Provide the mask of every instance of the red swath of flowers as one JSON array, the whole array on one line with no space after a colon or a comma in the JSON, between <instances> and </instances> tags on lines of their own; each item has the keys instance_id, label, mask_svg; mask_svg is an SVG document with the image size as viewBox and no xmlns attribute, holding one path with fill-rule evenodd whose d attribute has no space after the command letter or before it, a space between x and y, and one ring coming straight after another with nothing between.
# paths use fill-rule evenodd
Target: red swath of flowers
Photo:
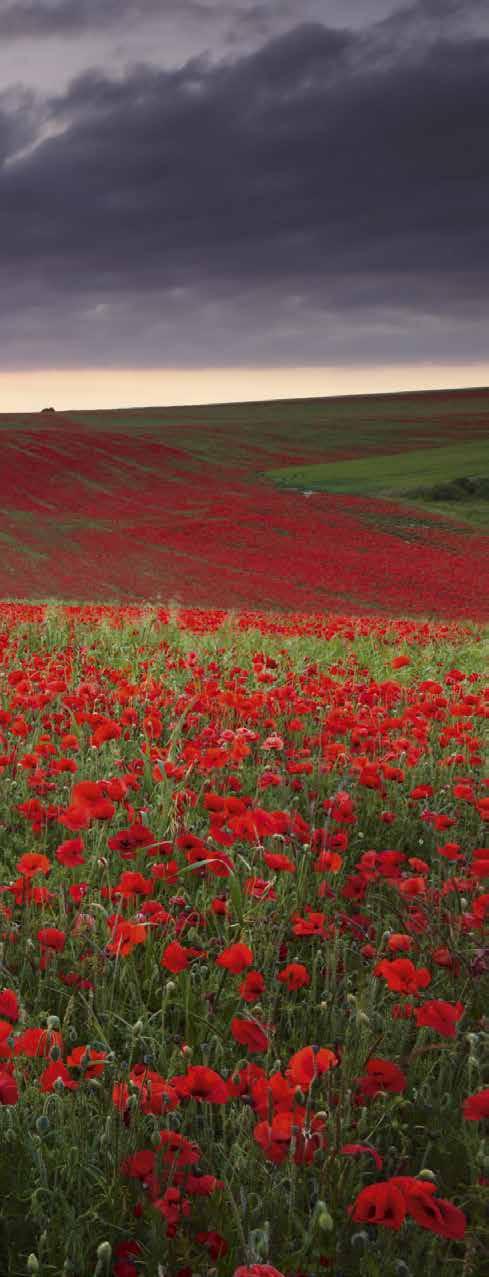
<instances>
[{"instance_id":1,"label":"red swath of flowers","mask_svg":"<svg viewBox=\"0 0 489 1277\"><path fill-rule=\"evenodd\" d=\"M57 416L56 425L32 424L20 431L2 427L0 594L14 598L49 597L113 600L160 599L186 605L311 611L340 610L486 619L489 615L489 539L451 529L431 515L412 532L406 512L394 503L381 502L382 515L400 523L401 533L374 526L380 503L360 498L317 493L310 502L300 492L282 491L253 474L251 464L217 465L193 457L190 451L164 443L142 427L134 434L91 429Z\"/></svg>"}]
</instances>

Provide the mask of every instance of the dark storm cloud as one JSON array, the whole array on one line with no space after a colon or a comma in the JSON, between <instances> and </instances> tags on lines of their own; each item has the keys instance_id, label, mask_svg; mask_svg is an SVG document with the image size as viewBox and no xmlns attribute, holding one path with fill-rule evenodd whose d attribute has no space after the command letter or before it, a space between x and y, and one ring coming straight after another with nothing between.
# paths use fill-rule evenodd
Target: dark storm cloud
<instances>
[{"instance_id":1,"label":"dark storm cloud","mask_svg":"<svg viewBox=\"0 0 489 1277\"><path fill-rule=\"evenodd\" d=\"M26 146L37 137L39 126L39 109L34 94L21 87L17 86L0 93L0 175L2 164L7 158Z\"/></svg>"},{"instance_id":2,"label":"dark storm cloud","mask_svg":"<svg viewBox=\"0 0 489 1277\"><path fill-rule=\"evenodd\" d=\"M77 342L110 365L131 337L133 364L155 363L147 351L158 332L159 362L241 362L244 353L260 362L316 362L342 350L346 360L410 357L431 338L430 355L461 352L460 330L465 330L474 359L484 354L489 282L489 39L473 38L386 43L384 29L369 37L308 22L229 64L196 57L179 70L165 71L139 63L117 80L92 69L72 81L68 90L45 103L45 117L59 133L0 169L0 262L7 305L0 320L1 360L13 366L18 348L45 351L48 329L57 364L72 362Z\"/></svg>"}]
</instances>

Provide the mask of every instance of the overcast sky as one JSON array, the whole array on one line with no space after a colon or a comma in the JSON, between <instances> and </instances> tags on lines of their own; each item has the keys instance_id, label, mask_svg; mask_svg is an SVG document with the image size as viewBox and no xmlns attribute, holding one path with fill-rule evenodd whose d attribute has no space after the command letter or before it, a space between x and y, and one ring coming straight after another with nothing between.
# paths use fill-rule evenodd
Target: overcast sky
<instances>
[{"instance_id":1,"label":"overcast sky","mask_svg":"<svg viewBox=\"0 0 489 1277\"><path fill-rule=\"evenodd\" d=\"M238 368L282 369L437 365L466 367L489 364L489 3L481 0L260 0L0 0L0 401L3 372L121 368L137 376L137 369Z\"/></svg>"}]
</instances>

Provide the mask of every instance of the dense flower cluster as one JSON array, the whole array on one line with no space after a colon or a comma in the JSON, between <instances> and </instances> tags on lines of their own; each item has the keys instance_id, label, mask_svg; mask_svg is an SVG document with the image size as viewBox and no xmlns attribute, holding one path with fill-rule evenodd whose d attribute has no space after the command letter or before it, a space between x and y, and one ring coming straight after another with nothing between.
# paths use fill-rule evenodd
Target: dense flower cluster
<instances>
[{"instance_id":1,"label":"dense flower cluster","mask_svg":"<svg viewBox=\"0 0 489 1277\"><path fill-rule=\"evenodd\" d=\"M484 680L484 635L475 627L360 618L66 608L3 606L0 610L0 832L2 842L0 1036L0 1124L7 1152L0 1159L0 1186L8 1198L4 1243L22 1267L30 1253L50 1259L47 1271L137 1277L162 1271L173 1277L312 1277L324 1272L381 1272L401 1257L410 1271L480 1271L487 1239L489 1160L482 1136L489 1116L488 1036L489 792L484 766L489 700Z\"/></svg>"}]
</instances>

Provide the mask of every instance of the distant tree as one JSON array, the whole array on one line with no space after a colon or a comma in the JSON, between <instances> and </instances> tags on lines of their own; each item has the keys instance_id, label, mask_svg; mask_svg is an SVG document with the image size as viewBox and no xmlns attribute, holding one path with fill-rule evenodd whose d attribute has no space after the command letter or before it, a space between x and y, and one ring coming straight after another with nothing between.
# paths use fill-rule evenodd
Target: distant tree
<instances>
[{"instance_id":1,"label":"distant tree","mask_svg":"<svg viewBox=\"0 0 489 1277\"><path fill-rule=\"evenodd\" d=\"M42 409L42 413L46 414L47 413L51 414L55 413L55 409L51 406L52 407L47 407Z\"/></svg>"}]
</instances>

